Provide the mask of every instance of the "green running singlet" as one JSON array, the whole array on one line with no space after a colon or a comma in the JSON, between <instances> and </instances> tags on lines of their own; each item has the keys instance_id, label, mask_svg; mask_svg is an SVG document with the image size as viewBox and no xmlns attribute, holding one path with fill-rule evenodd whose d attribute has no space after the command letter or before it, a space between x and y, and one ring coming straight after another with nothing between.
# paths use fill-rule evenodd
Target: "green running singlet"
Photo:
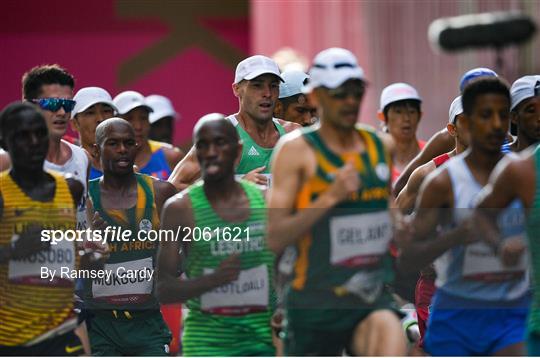
<instances>
[{"instance_id":1,"label":"green running singlet","mask_svg":"<svg viewBox=\"0 0 540 358\"><path fill-rule=\"evenodd\" d=\"M198 277L211 272L217 268L222 261L234 253L240 253L241 271L238 280L209 291L197 298L188 300L189 313L184 323L183 354L188 356L271 356L276 354L272 342L270 321L275 303L275 296L273 284L273 273L274 255L267 249L265 236L266 230L266 209L263 195L255 185L245 181L239 181L248 198L251 212L249 218L243 222L237 223L226 222L215 213L204 192L203 182L199 181L188 189L194 213L195 226L186 261L186 275L190 278ZM204 231L212 233L211 239L204 239ZM227 230L233 237L227 237Z\"/></svg>"},{"instance_id":2,"label":"green running singlet","mask_svg":"<svg viewBox=\"0 0 540 358\"><path fill-rule=\"evenodd\" d=\"M531 251L531 257L533 272L533 298L529 315L528 330L537 334L540 334L540 265L540 188L540 146L538 146L535 151L534 155L536 176L536 186L534 200L527 219L527 233L529 240L529 247Z\"/></svg>"}]
</instances>

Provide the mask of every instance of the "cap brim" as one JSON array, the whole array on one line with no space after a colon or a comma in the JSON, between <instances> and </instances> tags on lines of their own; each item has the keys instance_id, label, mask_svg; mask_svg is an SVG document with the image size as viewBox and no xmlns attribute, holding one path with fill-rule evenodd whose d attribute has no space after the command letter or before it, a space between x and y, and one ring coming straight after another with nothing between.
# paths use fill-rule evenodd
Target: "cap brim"
<instances>
[{"instance_id":1,"label":"cap brim","mask_svg":"<svg viewBox=\"0 0 540 358\"><path fill-rule=\"evenodd\" d=\"M271 74L277 76L280 80L281 82L285 82L283 78L278 74L277 73L265 70L259 70L251 73L244 77L243 79L247 80L251 80L255 78L264 74Z\"/></svg>"},{"instance_id":2,"label":"cap brim","mask_svg":"<svg viewBox=\"0 0 540 358\"><path fill-rule=\"evenodd\" d=\"M118 114L123 115L127 113L136 108L140 107L144 107L148 109L150 111L148 112L153 112L153 108L145 104L139 103L134 103L128 107L122 109L122 111L118 110Z\"/></svg>"},{"instance_id":3,"label":"cap brim","mask_svg":"<svg viewBox=\"0 0 540 358\"><path fill-rule=\"evenodd\" d=\"M113 108L114 112L118 112L118 110L114 103L111 101L103 100L99 100L97 101L91 102L86 105L79 110L78 111L77 113L73 114L73 116L74 116L85 111L92 106L96 104L104 104L108 105Z\"/></svg>"},{"instance_id":4,"label":"cap brim","mask_svg":"<svg viewBox=\"0 0 540 358\"><path fill-rule=\"evenodd\" d=\"M179 116L180 115L176 112L172 113L168 111L165 111L161 112L154 112L149 116L149 120L150 124L154 123L161 119L165 117L172 117L176 120L178 120Z\"/></svg>"}]
</instances>

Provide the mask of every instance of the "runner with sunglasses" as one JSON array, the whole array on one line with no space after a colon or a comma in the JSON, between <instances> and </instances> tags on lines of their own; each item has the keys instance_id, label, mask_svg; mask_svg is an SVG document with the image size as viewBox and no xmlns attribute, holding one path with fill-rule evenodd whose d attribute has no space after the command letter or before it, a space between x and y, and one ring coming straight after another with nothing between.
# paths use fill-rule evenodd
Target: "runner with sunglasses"
<instances>
[{"instance_id":1,"label":"runner with sunglasses","mask_svg":"<svg viewBox=\"0 0 540 358\"><path fill-rule=\"evenodd\" d=\"M310 80L304 89L321 114L320 124L288 135L278 144L272 165L273 184L269 194L269 247L278 254L293 244L299 253L294 265L294 276L286 300L286 354L295 356L308 355L325 355L340 356L345 349L354 355L404 355L406 351L405 339L400 321L393 307L391 294L384 288L393 278L392 262L388 250L388 245L392 237L390 213L388 209L390 199L390 150L392 139L385 135L379 135L373 129L356 124L365 88L364 74L351 51L340 48L331 48L318 53L309 74Z\"/></svg>"},{"instance_id":2,"label":"runner with sunglasses","mask_svg":"<svg viewBox=\"0 0 540 358\"><path fill-rule=\"evenodd\" d=\"M86 214L87 182L90 166L89 153L77 146L62 139L67 130L72 111L76 103L73 99L74 78L68 71L57 65L45 65L33 68L23 75L22 83L24 99L33 103L41 109L49 131L49 143L47 156L44 165L45 169L72 175L74 179L78 180L83 184L84 192L77 209L77 229L84 230L88 227L88 220ZM80 327L77 332L84 344L86 353L90 350L83 316L79 316ZM77 309L82 307L81 301L77 297Z\"/></svg>"}]
</instances>

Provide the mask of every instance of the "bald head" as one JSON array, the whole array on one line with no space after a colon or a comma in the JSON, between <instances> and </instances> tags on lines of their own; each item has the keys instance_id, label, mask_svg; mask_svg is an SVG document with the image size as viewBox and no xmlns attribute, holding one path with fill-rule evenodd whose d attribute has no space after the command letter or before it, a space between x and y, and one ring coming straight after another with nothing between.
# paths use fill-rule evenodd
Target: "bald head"
<instances>
[{"instance_id":1,"label":"bald head","mask_svg":"<svg viewBox=\"0 0 540 358\"><path fill-rule=\"evenodd\" d=\"M106 138L108 133L113 130L120 131L126 131L135 136L133 128L129 122L121 118L115 117L116 118L111 118L104 121L97 126L95 134L97 147L101 147Z\"/></svg>"},{"instance_id":2,"label":"bald head","mask_svg":"<svg viewBox=\"0 0 540 358\"><path fill-rule=\"evenodd\" d=\"M210 127L218 129L228 138L233 142L237 142L240 140L236 129L229 120L227 120L223 114L217 113L212 113L204 116L199 119L194 128L193 135L193 141L196 142L198 134L203 128Z\"/></svg>"}]
</instances>

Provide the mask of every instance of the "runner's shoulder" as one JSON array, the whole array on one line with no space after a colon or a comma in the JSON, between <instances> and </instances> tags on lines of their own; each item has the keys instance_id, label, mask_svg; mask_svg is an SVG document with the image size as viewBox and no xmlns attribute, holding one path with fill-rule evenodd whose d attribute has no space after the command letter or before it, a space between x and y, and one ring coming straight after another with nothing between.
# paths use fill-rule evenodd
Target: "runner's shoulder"
<instances>
[{"instance_id":1,"label":"runner's shoulder","mask_svg":"<svg viewBox=\"0 0 540 358\"><path fill-rule=\"evenodd\" d=\"M284 129L286 133L288 133L293 131L296 129L300 129L303 127L299 124L294 122L286 121L282 119L278 118L275 118L278 122Z\"/></svg>"}]
</instances>

